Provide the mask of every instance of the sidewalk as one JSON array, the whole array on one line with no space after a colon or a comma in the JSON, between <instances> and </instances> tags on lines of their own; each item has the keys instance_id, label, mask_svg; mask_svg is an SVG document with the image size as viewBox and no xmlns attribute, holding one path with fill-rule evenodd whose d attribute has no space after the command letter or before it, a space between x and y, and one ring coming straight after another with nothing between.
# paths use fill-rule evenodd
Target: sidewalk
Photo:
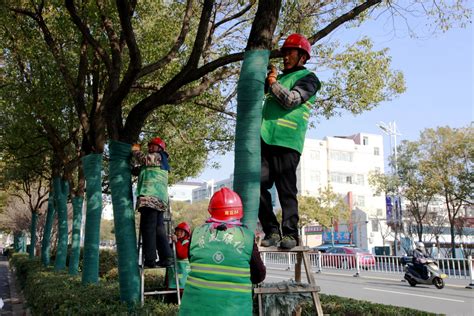
<instances>
[{"instance_id":1,"label":"sidewalk","mask_svg":"<svg viewBox=\"0 0 474 316\"><path fill-rule=\"evenodd\" d=\"M24 300L17 286L14 273L10 270L8 261L6 256L0 255L0 297L3 302L3 306L0 310L0 315L28 315L28 314L24 305Z\"/></svg>"}]
</instances>

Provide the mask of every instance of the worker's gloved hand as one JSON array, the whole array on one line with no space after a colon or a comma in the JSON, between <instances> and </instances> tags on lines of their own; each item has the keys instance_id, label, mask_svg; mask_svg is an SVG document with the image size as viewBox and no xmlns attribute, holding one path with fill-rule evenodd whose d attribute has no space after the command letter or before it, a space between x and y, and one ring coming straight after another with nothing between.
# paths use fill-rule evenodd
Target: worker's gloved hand
<instances>
[{"instance_id":1,"label":"worker's gloved hand","mask_svg":"<svg viewBox=\"0 0 474 316\"><path fill-rule=\"evenodd\" d=\"M267 75L267 79L266 77L267 82L270 86L277 81L278 70L277 69L274 65L270 64L269 64L267 68L268 70Z\"/></svg>"},{"instance_id":2,"label":"worker's gloved hand","mask_svg":"<svg viewBox=\"0 0 474 316\"><path fill-rule=\"evenodd\" d=\"M132 151L139 151L140 149L140 144L132 144Z\"/></svg>"}]
</instances>

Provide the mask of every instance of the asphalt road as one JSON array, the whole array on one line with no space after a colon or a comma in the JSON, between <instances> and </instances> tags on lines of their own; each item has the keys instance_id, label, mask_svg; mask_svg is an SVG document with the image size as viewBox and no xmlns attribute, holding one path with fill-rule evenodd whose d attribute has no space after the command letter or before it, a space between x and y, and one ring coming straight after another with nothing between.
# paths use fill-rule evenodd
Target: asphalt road
<instances>
[{"instance_id":1,"label":"asphalt road","mask_svg":"<svg viewBox=\"0 0 474 316\"><path fill-rule=\"evenodd\" d=\"M321 288L321 293L346 297L388 305L400 306L407 307L439 314L454 315L474 315L474 289L468 289L464 288L470 283L466 280L453 280L447 279L445 288L438 290L434 286L420 285L411 288L407 282L402 282L403 275L395 274L391 275L385 274L375 274L356 277L349 271L342 272L332 271L326 271L323 273L315 273L316 282ZM267 276L265 282L277 282L294 278L294 272L271 268L267 270ZM303 270L303 281L306 281Z\"/></svg>"}]
</instances>

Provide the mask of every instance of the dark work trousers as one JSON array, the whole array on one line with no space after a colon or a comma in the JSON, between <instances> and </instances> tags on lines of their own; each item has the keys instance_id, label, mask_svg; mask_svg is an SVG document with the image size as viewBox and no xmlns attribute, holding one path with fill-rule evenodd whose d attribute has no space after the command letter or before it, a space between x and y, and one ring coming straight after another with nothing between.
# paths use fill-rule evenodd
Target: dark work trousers
<instances>
[{"instance_id":1,"label":"dark work trousers","mask_svg":"<svg viewBox=\"0 0 474 316\"><path fill-rule=\"evenodd\" d=\"M298 219L297 185L296 170L300 159L300 155L296 150L278 146L269 145L262 141L261 144L261 191L259 211L259 219L264 232L268 236L274 233L280 234L280 226L274 213L271 199L271 195L269 191L275 183L282 209L282 219L281 232L283 236L293 236L298 242Z\"/></svg>"},{"instance_id":2,"label":"dark work trousers","mask_svg":"<svg viewBox=\"0 0 474 316\"><path fill-rule=\"evenodd\" d=\"M145 260L144 264L147 266L153 266L157 258L156 252L158 249L158 254L160 261L165 260L172 257L172 253L169 242L164 223L164 213L148 207L141 207L139 210L141 214L140 222L140 226L142 237L143 252Z\"/></svg>"}]
</instances>

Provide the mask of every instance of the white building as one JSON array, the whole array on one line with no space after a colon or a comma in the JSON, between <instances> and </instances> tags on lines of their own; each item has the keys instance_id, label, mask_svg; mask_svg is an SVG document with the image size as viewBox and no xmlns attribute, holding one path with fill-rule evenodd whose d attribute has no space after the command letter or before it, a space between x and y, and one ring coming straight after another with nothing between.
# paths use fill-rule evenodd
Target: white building
<instances>
[{"instance_id":1,"label":"white building","mask_svg":"<svg viewBox=\"0 0 474 316\"><path fill-rule=\"evenodd\" d=\"M304 195L317 195L319 190L331 185L333 191L343 195L348 205L348 212L351 211L351 220L347 223L337 223L335 230L335 242L352 243L359 247L373 251L373 246L382 246L382 235L378 232L386 227L385 220L385 197L381 195L376 196L368 181L369 173L375 171L384 173L383 137L379 135L362 133L349 136L341 136L327 137L322 140L306 138L303 151L297 171L298 183L297 183L299 194ZM323 241L331 238L326 231L323 235Z\"/></svg>"},{"instance_id":2,"label":"white building","mask_svg":"<svg viewBox=\"0 0 474 316\"><path fill-rule=\"evenodd\" d=\"M183 201L191 203L195 201L193 197L193 191L204 186L206 186L206 182L186 181L188 182L180 182L173 185L168 188L168 193L171 201Z\"/></svg>"}]
</instances>

